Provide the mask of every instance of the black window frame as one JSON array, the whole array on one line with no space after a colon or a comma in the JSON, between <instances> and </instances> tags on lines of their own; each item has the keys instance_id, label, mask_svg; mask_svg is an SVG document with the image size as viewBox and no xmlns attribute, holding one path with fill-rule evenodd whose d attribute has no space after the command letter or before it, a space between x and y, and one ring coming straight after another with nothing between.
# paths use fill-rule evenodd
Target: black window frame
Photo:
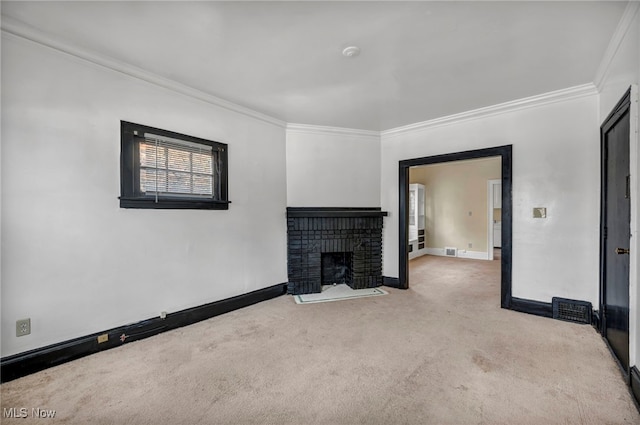
<instances>
[{"instance_id":1,"label":"black window frame","mask_svg":"<svg viewBox=\"0 0 640 425\"><path fill-rule=\"evenodd\" d=\"M228 199L228 144L204 139L175 132L125 121L121 121L121 195L119 199L121 208L158 209L195 209L228 210L230 201ZM208 146L212 148L216 154L220 171L218 184L214 184L214 195L212 199L204 199L200 197L192 197L184 196L176 197L162 195L158 196L146 194L140 190L140 166L139 141L144 139L144 133L149 133L170 138Z\"/></svg>"}]
</instances>

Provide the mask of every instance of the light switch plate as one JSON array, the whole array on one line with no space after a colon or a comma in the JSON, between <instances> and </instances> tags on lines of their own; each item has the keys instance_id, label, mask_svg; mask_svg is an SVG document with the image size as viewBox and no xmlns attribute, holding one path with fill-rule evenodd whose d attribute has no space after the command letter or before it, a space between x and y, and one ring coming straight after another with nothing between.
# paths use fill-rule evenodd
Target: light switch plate
<instances>
[{"instance_id":1,"label":"light switch plate","mask_svg":"<svg viewBox=\"0 0 640 425\"><path fill-rule=\"evenodd\" d=\"M533 210L533 218L546 218L546 207L534 207Z\"/></svg>"}]
</instances>

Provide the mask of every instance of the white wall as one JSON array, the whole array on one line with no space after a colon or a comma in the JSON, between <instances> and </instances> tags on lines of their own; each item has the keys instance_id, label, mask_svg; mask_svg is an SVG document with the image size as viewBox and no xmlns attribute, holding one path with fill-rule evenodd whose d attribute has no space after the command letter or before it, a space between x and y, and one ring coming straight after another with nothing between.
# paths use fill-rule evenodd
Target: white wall
<instances>
[{"instance_id":1,"label":"white wall","mask_svg":"<svg viewBox=\"0 0 640 425\"><path fill-rule=\"evenodd\" d=\"M16 37L3 34L2 46L2 357L156 316L162 311L172 312L286 282L286 154L284 125L277 125L200 101ZM229 211L179 210L129 210L119 208L120 176L120 119L229 144L229 195L232 202ZM32 335L15 338L15 320L31 317Z\"/></svg>"},{"instance_id":2,"label":"white wall","mask_svg":"<svg viewBox=\"0 0 640 425\"><path fill-rule=\"evenodd\" d=\"M287 130L286 156L287 160L287 194L288 206L295 207L380 207L380 138L378 133L374 132L301 125L288 125Z\"/></svg>"},{"instance_id":3,"label":"white wall","mask_svg":"<svg viewBox=\"0 0 640 425\"><path fill-rule=\"evenodd\" d=\"M504 145L513 145L513 256L512 293L514 297L550 302L553 296L557 296L589 301L597 305L598 297L599 174L598 97L593 89L592 94L575 97L567 96L569 100L551 99L545 104L433 126L426 125L412 129L382 132L382 209L391 211L384 229L384 275L398 276L398 247L398 162L402 160ZM533 207L547 207L548 219L533 219L532 212Z\"/></svg>"},{"instance_id":4,"label":"white wall","mask_svg":"<svg viewBox=\"0 0 640 425\"><path fill-rule=\"evenodd\" d=\"M616 48L610 45L611 50L616 50L613 55L603 66L604 69L602 79L598 84L600 91L600 124L604 120L623 95L629 88L630 84L637 84L640 77L640 13L639 8L636 4L635 12L631 12L627 9L627 14L634 13L634 17L629 17L628 29L619 35L620 40L614 40Z\"/></svg>"},{"instance_id":5,"label":"white wall","mask_svg":"<svg viewBox=\"0 0 640 425\"><path fill-rule=\"evenodd\" d=\"M640 211L638 203L640 196L640 135L638 131L638 105L637 86L640 82L640 6L636 3L630 3L618 29L609 47L610 57L605 57L601 69L601 80L597 82L600 89L600 106L598 123L602 124L613 108L631 85L636 85L632 94L631 119L630 158L630 175L636 177L632 179L632 192L636 195L631 197L631 232L630 297L630 366L640 365L640 292L638 288L640 281L640 235L638 227L640 222Z\"/></svg>"}]
</instances>

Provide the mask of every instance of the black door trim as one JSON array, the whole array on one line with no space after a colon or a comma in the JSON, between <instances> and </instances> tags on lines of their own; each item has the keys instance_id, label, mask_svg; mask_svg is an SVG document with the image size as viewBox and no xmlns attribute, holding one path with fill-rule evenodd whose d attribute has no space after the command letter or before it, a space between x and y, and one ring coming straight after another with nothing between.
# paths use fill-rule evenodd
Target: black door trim
<instances>
[{"instance_id":1,"label":"black door trim","mask_svg":"<svg viewBox=\"0 0 640 425\"><path fill-rule=\"evenodd\" d=\"M446 154L399 161L399 287L407 290L409 286L408 267L408 214L407 201L409 193L409 168L413 166L425 165L456 161L500 156L502 160L502 232L501 277L501 306L508 309L512 309L512 284L511 280L512 274L512 145L494 147Z\"/></svg>"}]
</instances>

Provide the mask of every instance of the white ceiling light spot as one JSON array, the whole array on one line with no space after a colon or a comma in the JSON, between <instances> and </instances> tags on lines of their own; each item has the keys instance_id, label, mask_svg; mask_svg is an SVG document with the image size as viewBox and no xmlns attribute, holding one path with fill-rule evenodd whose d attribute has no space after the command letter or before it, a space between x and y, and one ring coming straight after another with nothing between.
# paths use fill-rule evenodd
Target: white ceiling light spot
<instances>
[{"instance_id":1,"label":"white ceiling light spot","mask_svg":"<svg viewBox=\"0 0 640 425\"><path fill-rule=\"evenodd\" d=\"M342 53L344 57L355 57L359 55L360 53L360 48L356 46L349 46L344 49Z\"/></svg>"}]
</instances>

